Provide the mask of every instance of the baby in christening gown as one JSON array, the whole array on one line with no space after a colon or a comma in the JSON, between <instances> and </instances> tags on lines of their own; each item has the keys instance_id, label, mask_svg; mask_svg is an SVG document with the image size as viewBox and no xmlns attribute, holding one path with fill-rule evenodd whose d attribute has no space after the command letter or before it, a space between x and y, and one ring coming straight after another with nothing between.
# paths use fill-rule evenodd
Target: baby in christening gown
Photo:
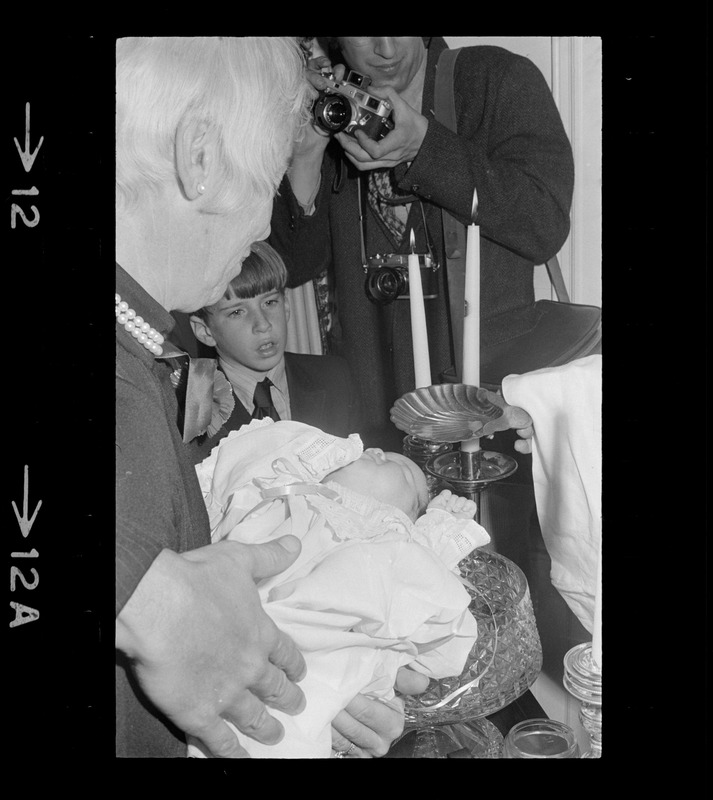
<instances>
[{"instance_id":1,"label":"baby in christening gown","mask_svg":"<svg viewBox=\"0 0 713 800\"><path fill-rule=\"evenodd\" d=\"M285 737L278 745L265 746L233 730L252 757L295 758L330 757L332 719L359 693L387 701L393 698L397 669L406 665L433 679L460 674L478 633L476 623L468 609L470 597L459 579L458 563L475 548L487 544L491 537L474 521L475 503L445 492L430 501L425 477L419 467L404 456L375 449L364 451L358 434L343 440L299 422L263 419L230 433L196 469L209 513L213 541L226 539L249 543L263 542L289 533L301 539L303 549L295 562L285 571L257 585L265 612L297 643L307 662L307 675L300 684L308 704L296 718L271 709L285 727ZM189 756L205 755L198 743L190 743Z\"/></svg>"}]
</instances>

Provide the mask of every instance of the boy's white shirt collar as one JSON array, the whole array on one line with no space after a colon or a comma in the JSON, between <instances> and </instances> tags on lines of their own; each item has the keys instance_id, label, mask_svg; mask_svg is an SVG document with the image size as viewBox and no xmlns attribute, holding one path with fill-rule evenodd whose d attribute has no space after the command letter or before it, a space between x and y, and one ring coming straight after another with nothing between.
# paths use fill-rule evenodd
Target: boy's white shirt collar
<instances>
[{"instance_id":1,"label":"boy's white shirt collar","mask_svg":"<svg viewBox=\"0 0 713 800\"><path fill-rule=\"evenodd\" d=\"M222 359L218 359L220 366L231 384L237 398L251 415L253 410L253 398L256 384L266 377L270 379L274 386L271 393L275 407L281 419L286 420L291 419L289 394L286 373L284 353L277 365L267 372L259 372L251 369L241 364L229 364Z\"/></svg>"}]
</instances>

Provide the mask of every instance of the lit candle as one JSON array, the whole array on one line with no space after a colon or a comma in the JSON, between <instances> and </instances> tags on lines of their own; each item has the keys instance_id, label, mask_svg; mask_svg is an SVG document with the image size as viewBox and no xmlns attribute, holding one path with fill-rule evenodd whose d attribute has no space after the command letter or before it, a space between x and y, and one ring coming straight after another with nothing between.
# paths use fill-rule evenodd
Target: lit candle
<instances>
[{"instance_id":1,"label":"lit candle","mask_svg":"<svg viewBox=\"0 0 713 800\"><path fill-rule=\"evenodd\" d=\"M466 264L465 271L463 344L462 383L478 387L480 383L480 228L474 221L477 215L478 199L474 189L471 217L473 221L467 230ZM474 452L480 449L479 438L467 440L461 443L461 451Z\"/></svg>"},{"instance_id":2,"label":"lit candle","mask_svg":"<svg viewBox=\"0 0 713 800\"><path fill-rule=\"evenodd\" d=\"M597 572L593 629L592 659L601 672L602 660L601 629L602 625L601 621L602 613L602 575L601 542L600 545Z\"/></svg>"},{"instance_id":3,"label":"lit candle","mask_svg":"<svg viewBox=\"0 0 713 800\"><path fill-rule=\"evenodd\" d=\"M411 253L408 257L408 273L411 319L412 340L416 388L431 386L431 373L425 311L419 258L415 251L415 242L414 233L412 228L410 236Z\"/></svg>"}]
</instances>

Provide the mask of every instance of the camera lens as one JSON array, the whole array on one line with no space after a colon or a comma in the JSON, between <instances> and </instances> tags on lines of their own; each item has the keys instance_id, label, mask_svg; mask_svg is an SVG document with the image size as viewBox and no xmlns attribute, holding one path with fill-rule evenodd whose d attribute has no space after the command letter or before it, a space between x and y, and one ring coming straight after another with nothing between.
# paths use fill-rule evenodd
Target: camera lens
<instances>
[{"instance_id":1,"label":"camera lens","mask_svg":"<svg viewBox=\"0 0 713 800\"><path fill-rule=\"evenodd\" d=\"M378 304L387 304L392 302L396 299L406 290L407 282L403 271L396 268L385 267L369 270L366 280L365 289L367 296L374 302Z\"/></svg>"},{"instance_id":2,"label":"camera lens","mask_svg":"<svg viewBox=\"0 0 713 800\"><path fill-rule=\"evenodd\" d=\"M331 128L342 128L348 121L350 116L347 104L342 99L336 99L325 105L323 112L323 118Z\"/></svg>"},{"instance_id":3,"label":"camera lens","mask_svg":"<svg viewBox=\"0 0 713 800\"><path fill-rule=\"evenodd\" d=\"M351 108L349 102L345 99L341 97L323 96L316 101L314 108L314 116L316 123L329 132L338 132L344 129L349 123L351 119Z\"/></svg>"}]
</instances>

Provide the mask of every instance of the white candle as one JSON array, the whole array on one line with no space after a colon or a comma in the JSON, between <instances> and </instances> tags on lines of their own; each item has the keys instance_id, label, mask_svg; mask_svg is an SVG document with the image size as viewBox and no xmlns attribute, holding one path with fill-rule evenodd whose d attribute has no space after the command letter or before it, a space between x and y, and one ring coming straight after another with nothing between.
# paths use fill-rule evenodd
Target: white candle
<instances>
[{"instance_id":1,"label":"white candle","mask_svg":"<svg viewBox=\"0 0 713 800\"><path fill-rule=\"evenodd\" d=\"M463 334L463 346L462 383L479 387L480 381L480 227L473 223L467 228L467 236L464 296L465 300ZM477 211L477 194L474 194L473 207L473 219Z\"/></svg>"},{"instance_id":2,"label":"white candle","mask_svg":"<svg viewBox=\"0 0 713 800\"><path fill-rule=\"evenodd\" d=\"M592 659L601 672L602 660L601 630L602 626L601 618L602 616L602 571L601 542L600 544L597 572L597 577L595 593L595 603L593 629Z\"/></svg>"},{"instance_id":3,"label":"white candle","mask_svg":"<svg viewBox=\"0 0 713 800\"><path fill-rule=\"evenodd\" d=\"M410 242L412 251L408 258L408 273L411 319L412 340L416 388L431 386L431 373L425 310L420 267L418 255L413 252L415 244L413 230L411 230Z\"/></svg>"},{"instance_id":4,"label":"white candle","mask_svg":"<svg viewBox=\"0 0 713 800\"><path fill-rule=\"evenodd\" d=\"M462 383L479 387L480 381L480 227L474 223L467 228L466 264L465 271L463 344ZM470 439L461 443L461 449L468 452L474 452L480 449L479 439ZM474 191L472 216L474 220L477 213L477 192Z\"/></svg>"}]
</instances>

